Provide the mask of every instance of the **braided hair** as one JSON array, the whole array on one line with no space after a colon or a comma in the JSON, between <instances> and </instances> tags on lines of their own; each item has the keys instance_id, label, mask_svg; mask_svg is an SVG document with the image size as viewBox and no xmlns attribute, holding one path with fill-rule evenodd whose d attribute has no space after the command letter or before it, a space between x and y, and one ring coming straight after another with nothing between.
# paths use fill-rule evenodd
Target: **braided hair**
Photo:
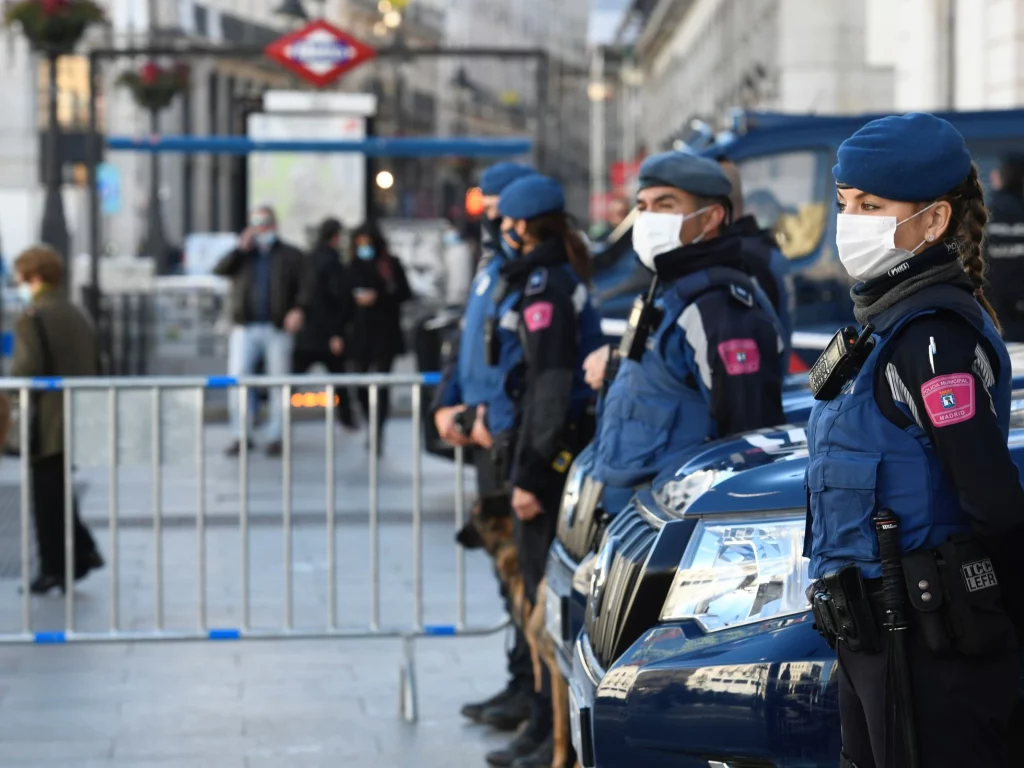
<instances>
[{"instance_id":1,"label":"braided hair","mask_svg":"<svg viewBox=\"0 0 1024 768\"><path fill-rule=\"evenodd\" d=\"M948 238L958 246L960 262L974 287L974 296L995 323L996 329L1002 331L995 310L984 294L986 266L982 248L985 237L985 229L989 216L984 200L983 191L976 165L972 164L971 171L962 183L941 198L951 204L952 212L947 232L952 234Z\"/></svg>"}]
</instances>

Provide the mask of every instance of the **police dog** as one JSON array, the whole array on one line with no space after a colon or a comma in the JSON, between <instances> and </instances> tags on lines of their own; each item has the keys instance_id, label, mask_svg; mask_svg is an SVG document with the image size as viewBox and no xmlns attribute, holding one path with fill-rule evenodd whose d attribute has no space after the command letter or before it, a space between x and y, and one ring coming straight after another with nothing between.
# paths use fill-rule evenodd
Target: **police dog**
<instances>
[{"instance_id":1,"label":"police dog","mask_svg":"<svg viewBox=\"0 0 1024 768\"><path fill-rule=\"evenodd\" d=\"M558 667L554 642L546 628L543 596L546 592L546 582L542 580L538 589L539 604L535 606L526 598L524 581L519 569L511 512L507 505L507 496L502 500L492 497L474 503L470 520L457 535L458 542L467 549L484 549L494 560L497 573L509 594L513 621L524 634L531 651L536 689L540 691L543 666L550 671L554 735L554 754L552 768L563 768L570 764L571 748L568 695L568 686Z\"/></svg>"}]
</instances>

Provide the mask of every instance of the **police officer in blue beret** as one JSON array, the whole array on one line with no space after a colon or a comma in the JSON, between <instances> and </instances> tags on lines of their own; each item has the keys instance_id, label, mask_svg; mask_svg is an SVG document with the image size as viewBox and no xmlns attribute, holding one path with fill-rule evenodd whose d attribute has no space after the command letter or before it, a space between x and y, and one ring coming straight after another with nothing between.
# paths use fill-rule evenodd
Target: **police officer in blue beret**
<instances>
[{"instance_id":1,"label":"police officer in blue beret","mask_svg":"<svg viewBox=\"0 0 1024 768\"><path fill-rule=\"evenodd\" d=\"M928 114L910 114L871 121L841 145L834 171L838 196L837 250L844 267L857 282L851 293L862 328L843 329L812 369L811 380L818 400L809 422L809 527L805 545L814 584L809 592L818 628L838 650L840 707L844 764L858 767L1008 765L1007 728L1020 680L1014 628L1023 587L1016 553L1024 526L1024 492L1007 447L1012 369L994 312L984 297L981 245L987 215L977 171L962 137L947 121Z\"/></svg>"},{"instance_id":2,"label":"police officer in blue beret","mask_svg":"<svg viewBox=\"0 0 1024 768\"><path fill-rule=\"evenodd\" d=\"M515 517L518 564L529 605L543 611L543 595L538 594L556 524L566 474L573 459L593 435L593 393L583 380L582 361L603 342L599 316L591 303L588 290L590 255L566 215L564 194L558 182L536 174L515 181L501 193L502 236L514 258L501 269L502 284L496 291L489 335L490 361L498 370L513 406L509 410L505 396L487 403L485 435L477 434L479 445L500 451L512 451L509 480ZM530 723L507 748L486 755L490 765L523 768L547 768L555 763L551 700L551 679L545 666ZM560 755L566 766L574 764L570 756Z\"/></svg>"},{"instance_id":3,"label":"police officer in blue beret","mask_svg":"<svg viewBox=\"0 0 1024 768\"><path fill-rule=\"evenodd\" d=\"M739 237L728 234L731 184L715 160L671 151L645 159L639 174L638 213L633 232L633 246L641 261L656 275L658 290L648 305L634 310L601 411L594 475L604 485L603 508L614 515L628 502L636 486L650 482L661 470L677 465L682 455L709 439L784 422L781 400L784 341L779 321L767 298L744 270L744 251Z\"/></svg>"},{"instance_id":4,"label":"police officer in blue beret","mask_svg":"<svg viewBox=\"0 0 1024 768\"><path fill-rule=\"evenodd\" d=\"M507 262L500 229L501 219L497 210L500 193L515 180L537 173L531 166L513 162L500 162L485 169L480 180L484 209L482 225L484 231L483 254L465 309L456 353L444 373L434 406L434 421L440 437L451 445L463 447L473 445L472 430L479 412L487 402L507 398L500 372L485 362L484 327L500 277L500 270ZM514 643L508 654L508 669L511 679L504 690L482 701L466 704L461 711L467 718L503 730L513 730L531 714L530 696L533 689L533 669L528 645L522 632L517 629ZM495 506L507 507L506 478L489 450L473 451L478 487L478 497L492 513ZM465 531L474 530L470 521ZM502 503L491 503L500 498Z\"/></svg>"}]
</instances>

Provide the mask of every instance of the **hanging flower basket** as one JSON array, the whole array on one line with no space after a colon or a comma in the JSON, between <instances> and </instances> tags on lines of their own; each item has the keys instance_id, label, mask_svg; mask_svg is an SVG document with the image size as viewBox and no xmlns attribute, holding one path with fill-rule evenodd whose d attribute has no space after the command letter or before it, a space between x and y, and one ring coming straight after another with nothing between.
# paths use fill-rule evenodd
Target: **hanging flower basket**
<instances>
[{"instance_id":1,"label":"hanging flower basket","mask_svg":"<svg viewBox=\"0 0 1024 768\"><path fill-rule=\"evenodd\" d=\"M164 67L150 61L137 71L125 71L118 79L118 85L127 88L131 93L137 105L149 111L159 112L168 107L177 95L187 90L189 83L189 70L187 65L179 64L169 67Z\"/></svg>"},{"instance_id":2,"label":"hanging flower basket","mask_svg":"<svg viewBox=\"0 0 1024 768\"><path fill-rule=\"evenodd\" d=\"M4 22L8 28L19 27L34 50L52 56L56 56L71 53L90 25L104 23L106 19L103 9L93 0L20 0L12 3L5 3Z\"/></svg>"}]
</instances>

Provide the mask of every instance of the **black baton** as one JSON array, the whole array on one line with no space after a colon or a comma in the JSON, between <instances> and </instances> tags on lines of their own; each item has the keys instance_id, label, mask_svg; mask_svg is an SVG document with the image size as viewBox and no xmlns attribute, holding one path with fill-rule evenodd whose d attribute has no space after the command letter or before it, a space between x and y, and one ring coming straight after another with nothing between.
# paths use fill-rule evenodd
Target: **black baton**
<instances>
[{"instance_id":1,"label":"black baton","mask_svg":"<svg viewBox=\"0 0 1024 768\"><path fill-rule=\"evenodd\" d=\"M916 724L913 703L913 694L907 652L907 636L908 626L899 534L899 520L891 510L883 509L876 513L874 520L882 567L883 602L886 613L885 627L889 635L887 689L885 693L887 715L885 768L920 768L920 762ZM902 749L905 762L901 763L895 761L899 749L897 733L902 734Z\"/></svg>"}]
</instances>

